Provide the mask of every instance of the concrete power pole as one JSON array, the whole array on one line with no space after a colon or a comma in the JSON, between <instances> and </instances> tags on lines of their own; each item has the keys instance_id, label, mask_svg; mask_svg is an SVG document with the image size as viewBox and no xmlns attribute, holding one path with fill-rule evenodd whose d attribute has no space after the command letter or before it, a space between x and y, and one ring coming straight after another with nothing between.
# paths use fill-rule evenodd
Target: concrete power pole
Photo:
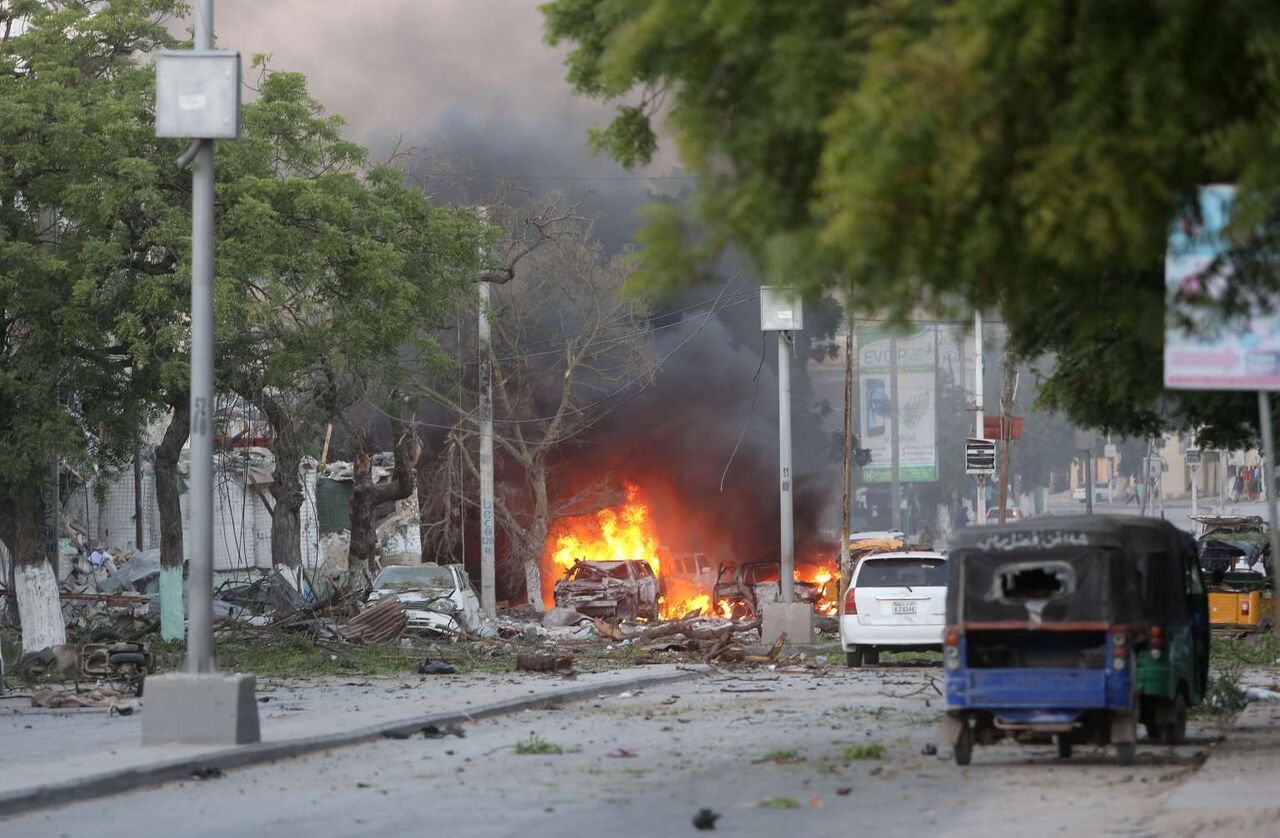
<instances>
[{"instance_id":1,"label":"concrete power pole","mask_svg":"<svg viewBox=\"0 0 1280 838\"><path fill-rule=\"evenodd\" d=\"M851 313L846 309L846 325L844 369L845 380L842 446L842 504L841 539L839 555L839 565L842 575L848 571L851 506L851 482L853 447L852 434L853 418L853 327Z\"/></svg>"},{"instance_id":2,"label":"concrete power pole","mask_svg":"<svg viewBox=\"0 0 1280 838\"><path fill-rule=\"evenodd\" d=\"M1010 449L1012 440L1012 414L1017 386L1017 374L1010 355L1005 351L1002 360L1001 423L1001 442L998 522L1003 525L1006 521L1006 511L1008 502Z\"/></svg>"},{"instance_id":3,"label":"concrete power pole","mask_svg":"<svg viewBox=\"0 0 1280 838\"><path fill-rule=\"evenodd\" d=\"M890 484L891 530L902 530L900 467L901 463L900 440L900 423L898 367L899 363L897 338L890 338L890 433L891 465Z\"/></svg>"},{"instance_id":4,"label":"concrete power pole","mask_svg":"<svg viewBox=\"0 0 1280 838\"><path fill-rule=\"evenodd\" d=\"M780 591L782 603L794 603L794 560L792 448L791 427L790 347L794 337L794 332L778 331L779 433L781 546L780 557Z\"/></svg>"},{"instance_id":5,"label":"concrete power pole","mask_svg":"<svg viewBox=\"0 0 1280 838\"><path fill-rule=\"evenodd\" d=\"M984 418L983 373L983 320L981 311L975 311L974 320L974 335L975 341L974 358L975 380L975 402L976 422L975 437L979 439L985 438ZM986 524L985 479L983 475L976 475L977 489L975 509L975 523L981 525Z\"/></svg>"},{"instance_id":6,"label":"concrete power pole","mask_svg":"<svg viewBox=\"0 0 1280 838\"><path fill-rule=\"evenodd\" d=\"M482 280L478 283L479 403L480 436L479 447L480 515L481 529L481 606L483 613L491 617L496 615L496 591L495 548L496 540L493 459L492 363L491 330L489 318L491 297L490 283ZM528 591L529 601L541 596L541 591ZM487 212L482 208L480 213L482 221L487 221Z\"/></svg>"}]
</instances>

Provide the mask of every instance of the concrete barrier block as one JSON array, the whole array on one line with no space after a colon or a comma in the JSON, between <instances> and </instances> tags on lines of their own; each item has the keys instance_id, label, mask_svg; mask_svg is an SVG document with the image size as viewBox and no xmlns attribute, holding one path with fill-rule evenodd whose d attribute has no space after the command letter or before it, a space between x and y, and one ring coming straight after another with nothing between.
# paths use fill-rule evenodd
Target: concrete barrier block
<instances>
[{"instance_id":1,"label":"concrete barrier block","mask_svg":"<svg viewBox=\"0 0 1280 838\"><path fill-rule=\"evenodd\" d=\"M252 675L213 673L207 674L173 673L146 678L142 714L142 737L144 745L170 743L235 745L257 743L261 739L256 694L256 677Z\"/></svg>"}]
</instances>

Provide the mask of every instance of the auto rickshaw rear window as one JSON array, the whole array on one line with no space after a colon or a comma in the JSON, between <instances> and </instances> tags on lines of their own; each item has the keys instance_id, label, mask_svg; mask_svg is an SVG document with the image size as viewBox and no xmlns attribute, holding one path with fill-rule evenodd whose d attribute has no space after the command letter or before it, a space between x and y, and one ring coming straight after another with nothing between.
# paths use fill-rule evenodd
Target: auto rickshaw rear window
<instances>
[{"instance_id":1,"label":"auto rickshaw rear window","mask_svg":"<svg viewBox=\"0 0 1280 838\"><path fill-rule=\"evenodd\" d=\"M1024 562L1004 566L997 572L998 598L1006 602L1055 599L1074 593L1076 577L1072 566L1064 562L1046 562L1038 563Z\"/></svg>"}]
</instances>

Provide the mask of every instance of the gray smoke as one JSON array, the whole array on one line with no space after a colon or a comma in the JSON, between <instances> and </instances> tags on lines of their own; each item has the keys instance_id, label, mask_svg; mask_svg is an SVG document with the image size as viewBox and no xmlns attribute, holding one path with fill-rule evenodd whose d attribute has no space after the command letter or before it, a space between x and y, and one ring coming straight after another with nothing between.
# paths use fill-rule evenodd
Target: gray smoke
<instances>
[{"instance_id":1,"label":"gray smoke","mask_svg":"<svg viewBox=\"0 0 1280 838\"><path fill-rule=\"evenodd\" d=\"M276 0L270 3L223 0L218 9L218 44L248 53L270 53L273 69L305 72L315 96L348 121L348 136L369 146L377 159L399 147L419 150L410 172L438 202L456 204L484 203L506 181L517 181L536 194L561 191L597 220L595 233L613 250L633 240L636 210L658 193L685 188L670 142L662 143L658 160L641 172L627 172L607 159L590 156L584 144L588 129L609 119L611 107L573 95L564 79L563 53L545 46L536 0L367 0L359 5L333 0ZM668 524L673 549L700 549L713 554L727 541L738 561L777 556L777 393L775 337L761 340L755 279L746 273L723 294L724 309L707 321L705 305L656 335L658 355L672 353L651 387L626 399L576 444L563 448L557 461L563 491L570 492L579 475L595 479L603 472L645 484L661 523ZM807 310L808 331L801 333L793 373L797 537L801 543L818 540L818 520L829 508L838 482L839 449L819 427L802 368L812 341L834 329L833 307ZM657 309L658 316L716 297L721 287L699 287ZM721 490L721 476L732 454L733 460Z\"/></svg>"}]
</instances>

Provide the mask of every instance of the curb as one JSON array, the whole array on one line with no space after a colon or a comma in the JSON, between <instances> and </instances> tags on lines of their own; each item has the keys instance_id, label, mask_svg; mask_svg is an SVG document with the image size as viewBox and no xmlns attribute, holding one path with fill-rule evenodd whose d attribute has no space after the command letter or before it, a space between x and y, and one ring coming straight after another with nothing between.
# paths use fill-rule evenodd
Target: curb
<instances>
[{"instance_id":1,"label":"curb","mask_svg":"<svg viewBox=\"0 0 1280 838\"><path fill-rule=\"evenodd\" d=\"M0 794L0 818L47 807L97 798L189 777L196 772L210 769L229 770L378 740L391 735L410 736L428 725L442 726L496 717L643 688L664 685L692 679L713 672L709 666L675 673L638 676L605 684L581 685L549 691L541 694L482 705L460 712L443 712L386 722L350 731L235 747L112 771L102 772L73 779Z\"/></svg>"}]
</instances>

